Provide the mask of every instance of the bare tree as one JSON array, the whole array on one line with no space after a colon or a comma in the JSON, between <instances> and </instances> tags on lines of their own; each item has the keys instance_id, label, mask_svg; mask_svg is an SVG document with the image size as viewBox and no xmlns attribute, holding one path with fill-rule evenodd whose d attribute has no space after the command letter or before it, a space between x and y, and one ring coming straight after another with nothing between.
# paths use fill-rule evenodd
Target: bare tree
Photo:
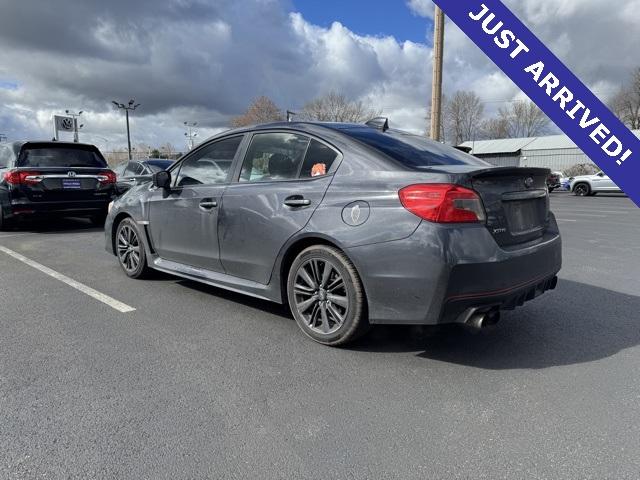
<instances>
[{"instance_id":1,"label":"bare tree","mask_svg":"<svg viewBox=\"0 0 640 480\"><path fill-rule=\"evenodd\" d=\"M500 116L499 117L493 118L488 119L483 122L482 127L483 137L489 139L498 139L507 138L510 136L509 131L509 124L508 120Z\"/></svg>"},{"instance_id":2,"label":"bare tree","mask_svg":"<svg viewBox=\"0 0 640 480\"><path fill-rule=\"evenodd\" d=\"M175 149L173 145L168 142L164 144L160 147L161 158L162 157L169 159L170 159L174 158L175 154Z\"/></svg>"},{"instance_id":3,"label":"bare tree","mask_svg":"<svg viewBox=\"0 0 640 480\"><path fill-rule=\"evenodd\" d=\"M466 141L475 139L479 131L484 111L484 107L480 99L474 92L468 91L457 91L446 104L444 108L445 124L449 134L449 138L454 145L458 145Z\"/></svg>"},{"instance_id":4,"label":"bare tree","mask_svg":"<svg viewBox=\"0 0 640 480\"><path fill-rule=\"evenodd\" d=\"M316 121L341 122L347 122L360 123L380 115L381 112L367 106L361 101L349 101L344 95L334 92L330 92L329 94L315 99L306 104L303 108L300 117L305 120Z\"/></svg>"},{"instance_id":5,"label":"bare tree","mask_svg":"<svg viewBox=\"0 0 640 480\"><path fill-rule=\"evenodd\" d=\"M631 129L640 129L640 68L637 68L633 73L630 83L622 87L616 94L611 101L609 106L619 119Z\"/></svg>"},{"instance_id":6,"label":"bare tree","mask_svg":"<svg viewBox=\"0 0 640 480\"><path fill-rule=\"evenodd\" d=\"M542 135L547 133L550 121L546 115L531 101L515 101L508 107L503 107L499 109L497 118L491 119L484 123L484 132L486 137L493 138L508 138L531 137Z\"/></svg>"},{"instance_id":7,"label":"bare tree","mask_svg":"<svg viewBox=\"0 0 640 480\"><path fill-rule=\"evenodd\" d=\"M231 126L235 128L240 127L257 124L266 123L284 120L283 113L271 99L265 96L261 96L253 101L245 113L231 120Z\"/></svg>"}]
</instances>

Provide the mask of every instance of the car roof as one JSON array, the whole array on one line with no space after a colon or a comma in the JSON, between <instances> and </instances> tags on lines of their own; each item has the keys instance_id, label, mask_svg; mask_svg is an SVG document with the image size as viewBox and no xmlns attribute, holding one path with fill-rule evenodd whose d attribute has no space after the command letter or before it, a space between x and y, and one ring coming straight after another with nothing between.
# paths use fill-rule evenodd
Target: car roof
<instances>
[{"instance_id":1,"label":"car roof","mask_svg":"<svg viewBox=\"0 0 640 480\"><path fill-rule=\"evenodd\" d=\"M40 145L61 146L71 146L88 147L97 148L95 145L86 143L74 142L59 141L45 140L24 140L22 141L17 141L11 142L15 148L16 147L22 148L25 145L36 144Z\"/></svg>"},{"instance_id":2,"label":"car roof","mask_svg":"<svg viewBox=\"0 0 640 480\"><path fill-rule=\"evenodd\" d=\"M226 130L206 139L202 144L206 143L212 140L232 135L243 134L265 130L280 129L295 130L318 135L335 133L341 137L345 134L340 130L355 129L370 130L375 128L366 125L357 123L335 122L299 121L290 122L282 121L260 124L250 125L238 128Z\"/></svg>"}]
</instances>

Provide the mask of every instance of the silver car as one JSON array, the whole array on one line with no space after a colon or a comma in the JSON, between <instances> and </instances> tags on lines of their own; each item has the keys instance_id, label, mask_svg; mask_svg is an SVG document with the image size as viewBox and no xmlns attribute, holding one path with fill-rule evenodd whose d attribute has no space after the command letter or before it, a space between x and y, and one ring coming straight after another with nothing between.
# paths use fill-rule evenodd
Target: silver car
<instances>
[{"instance_id":1,"label":"silver car","mask_svg":"<svg viewBox=\"0 0 640 480\"><path fill-rule=\"evenodd\" d=\"M464 323L477 328L496 321L501 309L512 309L555 287L561 264L561 241L546 187L547 169L495 167L463 152L419 136L389 129L385 118L366 124L279 123L229 131L209 139L166 170L154 174L152 183L135 186L112 204L105 230L107 250L115 255L127 276L140 279L157 270L267 300L288 304L301 330L315 341L336 346L355 339L374 324L413 324Z\"/></svg>"},{"instance_id":2,"label":"silver car","mask_svg":"<svg viewBox=\"0 0 640 480\"><path fill-rule=\"evenodd\" d=\"M590 196L595 195L598 193L622 193L621 189L603 172L601 171L593 175L584 175L575 177L570 180L570 190L577 196Z\"/></svg>"}]
</instances>

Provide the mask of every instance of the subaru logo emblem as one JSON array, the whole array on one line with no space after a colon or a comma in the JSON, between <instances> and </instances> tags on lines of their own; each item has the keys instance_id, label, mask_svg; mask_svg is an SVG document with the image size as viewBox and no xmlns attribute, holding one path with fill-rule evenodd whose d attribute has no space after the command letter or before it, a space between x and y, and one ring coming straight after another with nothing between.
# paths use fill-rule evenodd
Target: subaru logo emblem
<instances>
[{"instance_id":1,"label":"subaru logo emblem","mask_svg":"<svg viewBox=\"0 0 640 480\"><path fill-rule=\"evenodd\" d=\"M524 183L527 188L531 188L532 187L534 183L534 179L531 177L529 177L524 180Z\"/></svg>"},{"instance_id":2,"label":"subaru logo emblem","mask_svg":"<svg viewBox=\"0 0 640 480\"><path fill-rule=\"evenodd\" d=\"M72 171L70 171L67 173L68 177L76 177L76 172Z\"/></svg>"}]
</instances>

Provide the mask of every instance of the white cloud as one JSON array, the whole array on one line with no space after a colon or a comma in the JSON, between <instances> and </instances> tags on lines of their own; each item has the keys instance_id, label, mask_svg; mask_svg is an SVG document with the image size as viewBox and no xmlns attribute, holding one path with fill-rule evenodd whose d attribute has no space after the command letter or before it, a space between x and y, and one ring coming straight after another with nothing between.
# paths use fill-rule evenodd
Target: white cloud
<instances>
[{"instance_id":1,"label":"white cloud","mask_svg":"<svg viewBox=\"0 0 640 480\"><path fill-rule=\"evenodd\" d=\"M410 10L416 15L427 18L433 18L434 14L435 5L432 0L408 0L406 3Z\"/></svg>"},{"instance_id":2,"label":"white cloud","mask_svg":"<svg viewBox=\"0 0 640 480\"><path fill-rule=\"evenodd\" d=\"M219 0L210 3L203 0L140 0L132 3L125 0L85 0L81 5L70 0L58 0L55 10L43 2L12 2L0 0L0 112L0 131L14 138L51 136L50 116L67 108L84 111L84 134L90 139L108 138L110 147L126 145L123 114L112 109L111 100L127 101L131 96L143 104L132 119L132 141L158 145L170 141L182 149L186 144L181 123L187 119L201 124L200 138L225 128L232 116L239 114L253 97L267 94L283 108L298 109L310 99L336 89L351 98L366 100L389 116L394 126L423 132L431 81L431 48L424 44L398 41L392 37L359 36L338 22L325 29L310 23L299 13L287 12L287 0ZM604 99L608 98L638 64L637 47L640 42L640 0L621 0L614 6L601 0L507 0L507 4L566 64ZM523 94L453 23L447 21L445 47L445 93L450 95L458 89L473 90L484 100L488 113ZM406 5L419 15L432 16L433 1L411 0Z\"/></svg>"}]
</instances>

